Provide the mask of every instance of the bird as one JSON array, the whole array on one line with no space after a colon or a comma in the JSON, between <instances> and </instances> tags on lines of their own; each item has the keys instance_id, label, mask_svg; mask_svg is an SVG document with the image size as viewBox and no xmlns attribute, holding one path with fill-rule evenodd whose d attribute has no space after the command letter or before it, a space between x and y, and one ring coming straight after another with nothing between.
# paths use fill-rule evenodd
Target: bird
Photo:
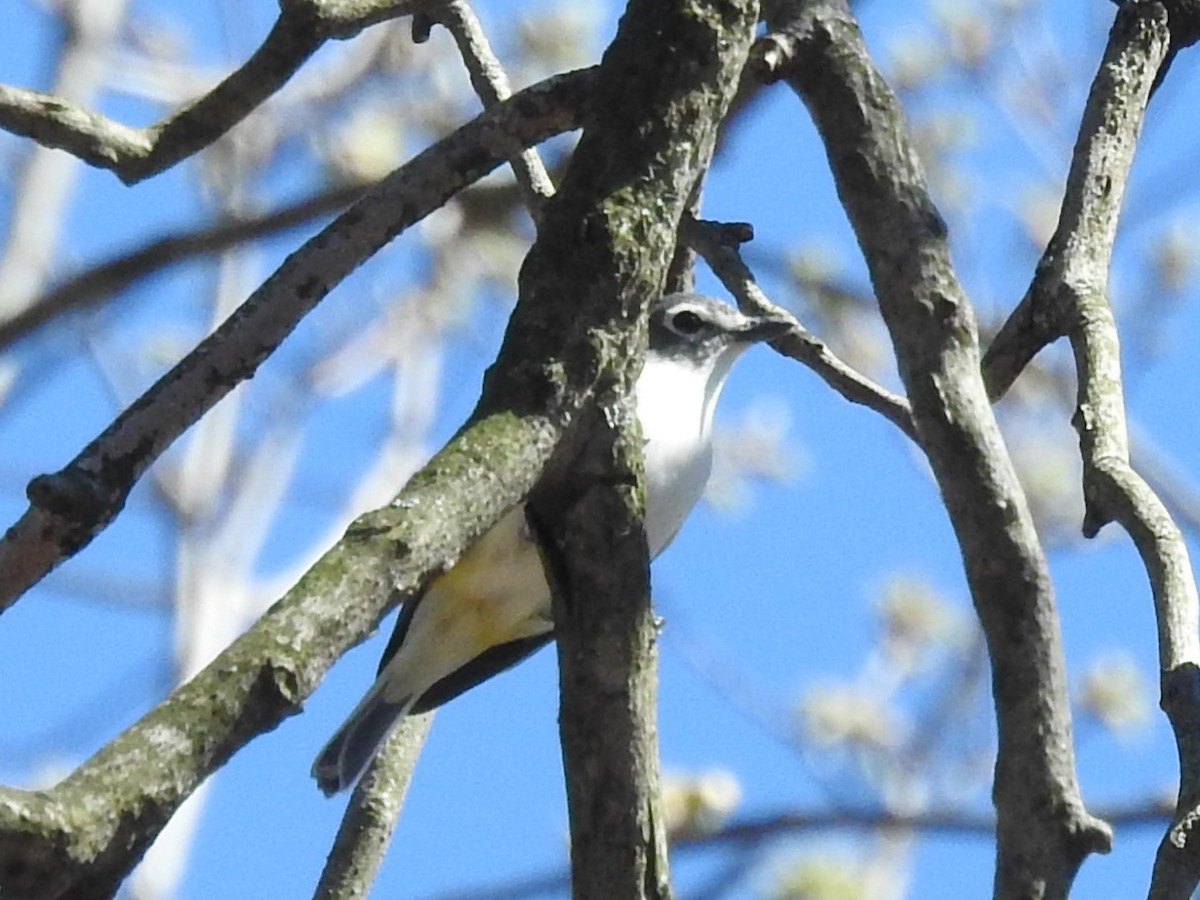
<instances>
[{"instance_id":1,"label":"bird","mask_svg":"<svg viewBox=\"0 0 1200 900\"><path fill-rule=\"evenodd\" d=\"M451 568L436 578L422 595L405 603L381 660L375 682L314 760L312 775L328 797L354 784L393 728L404 716L430 711L526 657L553 639L552 600L540 557L520 502L479 538ZM712 426L715 407L734 361L752 344L780 337L795 325L787 315L746 315L719 299L682 292L657 299L649 312L646 360L633 390L644 442L645 530L651 559L668 547L705 490L712 467Z\"/></svg>"}]
</instances>

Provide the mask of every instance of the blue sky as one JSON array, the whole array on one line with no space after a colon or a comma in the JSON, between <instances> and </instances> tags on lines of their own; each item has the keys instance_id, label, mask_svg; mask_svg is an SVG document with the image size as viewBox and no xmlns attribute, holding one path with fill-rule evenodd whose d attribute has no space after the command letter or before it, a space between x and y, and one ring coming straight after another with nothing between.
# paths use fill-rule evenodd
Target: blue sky
<instances>
[{"instance_id":1,"label":"blue sky","mask_svg":"<svg viewBox=\"0 0 1200 900\"><path fill-rule=\"evenodd\" d=\"M932 482L908 442L878 417L837 397L809 372L760 348L747 355L733 374L717 418L730 424L761 403L788 412L788 446L798 462L792 481L754 484L748 505L730 515L701 507L654 569L654 591L666 622L661 665L661 739L664 768L675 771L731 770L742 786L739 816L818 808L830 798L871 807L871 793L828 760L800 755L755 723L697 669L697 655L721 661L765 707L787 713L809 685L857 677L878 633L871 601L897 573L923 578L967 617L970 611L955 544ZM170 687L172 621L162 602L176 544L144 486L111 530L5 615L0 628L0 677L8 687L0 723L0 781L22 784L49 763L72 766L142 714ZM437 717L379 880L376 895L424 899L551 871L566 864L566 818L556 728L556 672L552 649L447 706ZM311 758L371 680L387 629L346 656L299 714L247 747L215 778L179 898L304 896L311 892L344 805L321 796L307 775ZM1128 398L1137 424L1184 474L1200 472L1196 389L1200 374L1183 337L1200 329L1194 285L1169 304L1141 306L1136 278L1165 218L1195 229L1195 193L1162 187L1192 149L1179 130L1196 69L1183 57L1150 117L1128 200L1138 217L1120 240L1114 288L1125 328L1153 316L1159 353L1133 359ZM799 101L779 87L753 109L708 183L704 213L710 218L753 221L759 253L798 245L823 247L850 283L866 285L853 241L835 197L816 135ZM83 353L87 321L33 337L12 351L24 374L0 414L0 517L10 522L24 509L23 487L32 476L60 467L110 419L115 407ZM961 276L985 318L1001 315L1020 297L1037 256L1021 236L1012 207L1028 185L1057 184L1065 170L1044 173L1004 120L980 115L956 156L970 188L969 214L949 214ZM1110 526L1096 542L1063 546L1051 555L1073 685L1095 657L1121 648L1137 663L1155 706L1155 636L1148 586L1130 541ZM274 572L304 554L332 512L328 500L351 481L380 439L378 418L391 393L379 376L320 409L307 423L285 515L275 525L259 567ZM191 193L195 176L181 168L129 190L109 174L85 170L60 242L63 273L203 215ZM1154 711L1147 727L1122 740L1086 721L1078 725L1079 776L1090 805L1129 801L1174 787L1174 751L1166 721ZM164 330L182 350L204 320L212 270L196 262L161 273L98 320L114 355ZM374 285L418 264L403 240L334 293L255 383L267 385L263 407L288 392L288 375L328 330L354 317ZM988 896L993 847L983 838L921 838L913 854L909 895L926 899ZM430 445L448 437L470 409L503 327L501 306L485 306L444 360L443 388ZM1144 890L1158 833L1144 829L1120 833L1114 854L1086 862L1077 885L1078 898L1129 896ZM270 24L274 3L246 3L248 23L232 37L217 17L183 4L153 6L194 28L197 53L218 67L243 57ZM1102 47L1108 4L1064 3L1046 18L1084 88ZM0 62L0 81L43 87L38 55L50 40L35 4L14 4ZM764 850L737 897L753 897L793 851L872 852L857 835L832 833L782 839ZM923 33L918 9L868 2L862 16L869 43L885 65L899 36ZM1065 90L1045 141L1064 167L1084 95ZM922 98L911 112L918 124L940 104L967 109L980 98L953 79ZM672 860L684 898L722 858L681 852ZM979 704L960 723L962 735L990 739L989 707ZM269 241L255 262L260 278L302 235ZM103 105L113 115L148 121L145 105L115 96ZM990 808L985 785L961 802L976 813ZM493 1L482 9L493 25L517 5ZM120 602L98 601L86 584L110 584ZM1064 420L1056 423L1055 440L1073 440ZM765 280L783 300L784 286Z\"/></svg>"}]
</instances>

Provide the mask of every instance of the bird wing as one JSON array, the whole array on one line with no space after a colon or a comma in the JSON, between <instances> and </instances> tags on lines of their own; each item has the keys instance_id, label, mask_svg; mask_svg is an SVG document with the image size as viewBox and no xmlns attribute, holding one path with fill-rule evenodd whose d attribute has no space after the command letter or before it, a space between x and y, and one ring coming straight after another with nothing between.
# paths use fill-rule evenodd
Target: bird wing
<instances>
[{"instance_id":1,"label":"bird wing","mask_svg":"<svg viewBox=\"0 0 1200 900\"><path fill-rule=\"evenodd\" d=\"M491 647L433 685L420 696L413 705L410 712L421 713L434 709L473 687L513 666L543 647L554 638L553 629L544 633L530 636Z\"/></svg>"}]
</instances>

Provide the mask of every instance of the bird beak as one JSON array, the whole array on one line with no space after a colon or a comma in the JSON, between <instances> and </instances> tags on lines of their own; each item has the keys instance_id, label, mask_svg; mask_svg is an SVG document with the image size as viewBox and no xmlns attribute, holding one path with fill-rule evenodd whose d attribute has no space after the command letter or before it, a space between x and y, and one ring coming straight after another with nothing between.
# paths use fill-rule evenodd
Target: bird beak
<instances>
[{"instance_id":1,"label":"bird beak","mask_svg":"<svg viewBox=\"0 0 1200 900\"><path fill-rule=\"evenodd\" d=\"M746 322L739 331L738 337L743 342L750 343L768 341L781 337L792 329L797 324L790 316L776 315L767 316L748 316Z\"/></svg>"}]
</instances>

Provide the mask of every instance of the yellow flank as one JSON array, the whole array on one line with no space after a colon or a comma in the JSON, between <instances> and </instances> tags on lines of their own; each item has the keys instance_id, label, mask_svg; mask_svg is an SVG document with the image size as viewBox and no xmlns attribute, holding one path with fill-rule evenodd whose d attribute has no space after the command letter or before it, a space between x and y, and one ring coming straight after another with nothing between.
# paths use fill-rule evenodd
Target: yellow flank
<instances>
[{"instance_id":1,"label":"yellow flank","mask_svg":"<svg viewBox=\"0 0 1200 900\"><path fill-rule=\"evenodd\" d=\"M419 602L403 644L384 671L388 682L385 694L391 702L418 695L492 646L547 632L553 627L548 617L549 593L537 549L527 537L521 506L509 512L468 550L454 567L436 579Z\"/></svg>"}]
</instances>

